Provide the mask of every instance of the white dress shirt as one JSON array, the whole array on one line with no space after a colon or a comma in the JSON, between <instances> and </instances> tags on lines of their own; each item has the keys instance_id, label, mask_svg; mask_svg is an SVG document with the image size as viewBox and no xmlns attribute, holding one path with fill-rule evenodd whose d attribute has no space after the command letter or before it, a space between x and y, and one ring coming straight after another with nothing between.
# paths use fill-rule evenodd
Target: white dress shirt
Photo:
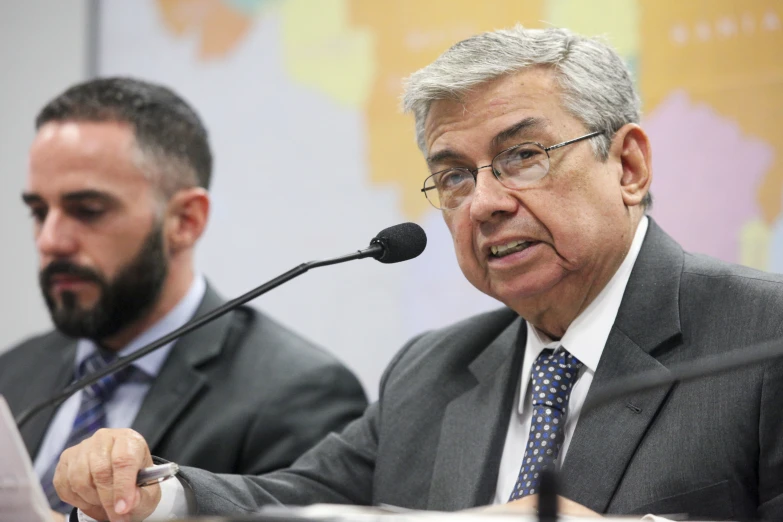
<instances>
[{"instance_id":1,"label":"white dress shirt","mask_svg":"<svg viewBox=\"0 0 783 522\"><path fill-rule=\"evenodd\" d=\"M585 399L620 306L633 267L640 251L648 226L648 218L644 216L638 226L628 253L616 272L601 292L571 324L560 341L553 341L527 323L527 338L515 408L512 412L500 465L494 504L507 503L516 482L527 445L532 415L532 405L530 378L533 363L544 349L551 348L556 350L562 347L583 363L571 392L565 426L565 438L556 464L559 468L565 458Z\"/></svg>"},{"instance_id":2,"label":"white dress shirt","mask_svg":"<svg viewBox=\"0 0 783 522\"><path fill-rule=\"evenodd\" d=\"M508 429L500 466L494 504L507 503L518 476L528 439L532 413L532 404L530 386L530 375L533 363L544 349L564 347L583 364L571 393L565 428L565 440L561 449L558 464L565 458L577 421L603 350L619 309L633 267L640 251L648 226L648 218L644 215L637 228L630 249L617 271L606 286L595 299L571 324L560 341L553 341L527 323L527 339L521 372L520 385ZM162 495L161 502L153 515L147 520L186 517L189 513L188 504L182 484L177 480L169 480L161 484ZM648 514L642 520L654 522L665 520ZM85 517L81 520L92 520Z\"/></svg>"},{"instance_id":3,"label":"white dress shirt","mask_svg":"<svg viewBox=\"0 0 783 522\"><path fill-rule=\"evenodd\" d=\"M120 384L111 398L105 405L107 428L127 428L131 426L154 379L158 374L176 340L132 363L131 364L149 378ZM119 356L126 356L161 337L182 326L193 317L204 296L206 289L206 282L202 276L196 276L188 292L172 310L150 328L142 333L119 352ZM62 404L50 423L34 462L34 469L40 478L63 451L78 413L82 398L82 392L78 391ZM96 351L97 347L91 340L79 339L73 369L78 369L80 363Z\"/></svg>"}]
</instances>

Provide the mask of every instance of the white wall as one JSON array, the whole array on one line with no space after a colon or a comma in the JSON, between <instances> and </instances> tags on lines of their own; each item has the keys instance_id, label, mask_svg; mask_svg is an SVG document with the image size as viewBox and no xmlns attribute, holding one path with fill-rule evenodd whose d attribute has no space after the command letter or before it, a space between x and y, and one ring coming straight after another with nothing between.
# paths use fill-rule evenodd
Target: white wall
<instances>
[{"instance_id":1,"label":"white wall","mask_svg":"<svg viewBox=\"0 0 783 522\"><path fill-rule=\"evenodd\" d=\"M37 262L33 246L30 221L20 199L25 179L28 147L34 134L33 121L37 112L46 101L71 84L87 76L88 0L14 0L0 2L0 187L0 305L0 351L4 351L13 343L31 334L48 328L50 324L37 284Z\"/></svg>"}]
</instances>

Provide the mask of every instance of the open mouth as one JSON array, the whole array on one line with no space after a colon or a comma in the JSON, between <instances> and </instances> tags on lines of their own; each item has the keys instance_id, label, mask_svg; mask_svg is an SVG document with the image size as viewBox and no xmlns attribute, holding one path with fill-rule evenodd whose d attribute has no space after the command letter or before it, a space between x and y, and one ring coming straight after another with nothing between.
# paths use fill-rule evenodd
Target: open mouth
<instances>
[{"instance_id":1,"label":"open mouth","mask_svg":"<svg viewBox=\"0 0 783 522\"><path fill-rule=\"evenodd\" d=\"M492 257L501 258L517 252L523 251L536 243L535 241L526 241L517 240L501 245L493 246L490 248Z\"/></svg>"}]
</instances>

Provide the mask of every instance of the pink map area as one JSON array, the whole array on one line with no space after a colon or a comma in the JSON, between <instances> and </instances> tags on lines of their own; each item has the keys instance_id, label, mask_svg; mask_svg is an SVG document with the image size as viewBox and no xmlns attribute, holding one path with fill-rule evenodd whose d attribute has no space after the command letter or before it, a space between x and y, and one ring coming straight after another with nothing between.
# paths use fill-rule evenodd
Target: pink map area
<instances>
[{"instance_id":1,"label":"pink map area","mask_svg":"<svg viewBox=\"0 0 783 522\"><path fill-rule=\"evenodd\" d=\"M745 135L735 122L718 114L706 104L692 102L685 91L673 91L642 123L652 142L654 176L652 186L654 200L651 216L688 251L707 254L731 262L739 262L741 230L746 223L761 216L756 201L757 188L773 161L774 151L772 147L756 137Z\"/></svg>"}]
</instances>

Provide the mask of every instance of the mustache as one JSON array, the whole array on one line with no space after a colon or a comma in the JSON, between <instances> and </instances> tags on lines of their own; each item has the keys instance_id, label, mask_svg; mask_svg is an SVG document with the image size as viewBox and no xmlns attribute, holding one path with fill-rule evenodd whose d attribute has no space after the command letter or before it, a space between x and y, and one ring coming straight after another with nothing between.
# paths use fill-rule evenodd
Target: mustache
<instances>
[{"instance_id":1,"label":"mustache","mask_svg":"<svg viewBox=\"0 0 783 522\"><path fill-rule=\"evenodd\" d=\"M40 272L39 277L42 286L48 288L51 284L51 279L56 275L68 275L78 277L82 279L99 283L103 282L101 275L92 269L72 263L72 262L60 260L58 261L53 261Z\"/></svg>"}]
</instances>

